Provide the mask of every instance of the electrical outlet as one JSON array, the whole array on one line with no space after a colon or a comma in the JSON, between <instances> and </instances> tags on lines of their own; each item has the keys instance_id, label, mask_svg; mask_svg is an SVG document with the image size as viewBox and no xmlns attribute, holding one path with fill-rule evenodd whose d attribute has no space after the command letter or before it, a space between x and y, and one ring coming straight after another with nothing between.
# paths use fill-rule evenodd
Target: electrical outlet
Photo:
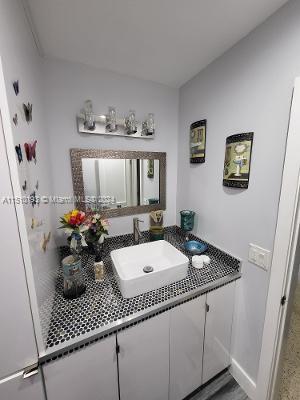
<instances>
[{"instance_id":1,"label":"electrical outlet","mask_svg":"<svg viewBox=\"0 0 300 400\"><path fill-rule=\"evenodd\" d=\"M269 269L271 260L271 252L256 245L252 244L250 244L249 251L248 260L252 263L258 266L267 271Z\"/></svg>"}]
</instances>

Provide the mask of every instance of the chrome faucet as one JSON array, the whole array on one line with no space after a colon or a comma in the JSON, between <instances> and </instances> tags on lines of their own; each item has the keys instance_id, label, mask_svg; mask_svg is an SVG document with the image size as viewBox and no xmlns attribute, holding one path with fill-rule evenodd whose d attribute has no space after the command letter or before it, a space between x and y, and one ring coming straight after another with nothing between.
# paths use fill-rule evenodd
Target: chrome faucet
<instances>
[{"instance_id":1,"label":"chrome faucet","mask_svg":"<svg viewBox=\"0 0 300 400\"><path fill-rule=\"evenodd\" d=\"M134 243L137 244L138 244L141 238L142 238L142 234L139 227L139 222L145 222L137 218L133 218L133 229Z\"/></svg>"}]
</instances>

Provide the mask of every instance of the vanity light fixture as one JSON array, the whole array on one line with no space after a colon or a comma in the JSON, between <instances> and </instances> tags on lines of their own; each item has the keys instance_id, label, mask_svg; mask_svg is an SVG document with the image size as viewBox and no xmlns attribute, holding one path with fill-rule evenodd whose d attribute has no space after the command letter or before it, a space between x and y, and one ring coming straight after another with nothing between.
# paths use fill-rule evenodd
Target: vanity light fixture
<instances>
[{"instance_id":1,"label":"vanity light fixture","mask_svg":"<svg viewBox=\"0 0 300 400\"><path fill-rule=\"evenodd\" d=\"M81 110L77 115L77 125L79 133L113 136L120 136L134 138L149 139L153 139L155 135L154 113L149 113L145 119L140 121L136 119L136 114L134 110L130 110L126 116L117 116L116 108L113 106L108 106L108 112L104 114L95 113L93 110L93 105L91 100L85 100L84 105Z\"/></svg>"}]
</instances>

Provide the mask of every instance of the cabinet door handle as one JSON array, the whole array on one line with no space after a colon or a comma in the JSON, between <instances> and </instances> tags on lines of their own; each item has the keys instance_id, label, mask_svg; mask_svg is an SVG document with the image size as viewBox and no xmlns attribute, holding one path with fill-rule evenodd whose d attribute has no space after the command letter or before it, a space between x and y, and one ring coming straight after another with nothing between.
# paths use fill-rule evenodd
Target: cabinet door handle
<instances>
[{"instance_id":1,"label":"cabinet door handle","mask_svg":"<svg viewBox=\"0 0 300 400\"><path fill-rule=\"evenodd\" d=\"M206 303L206 312L209 312L210 311L210 307L209 304Z\"/></svg>"},{"instance_id":2,"label":"cabinet door handle","mask_svg":"<svg viewBox=\"0 0 300 400\"><path fill-rule=\"evenodd\" d=\"M38 374L39 370L38 369L38 365L37 363L24 369L23 374L23 379L26 379Z\"/></svg>"}]
</instances>

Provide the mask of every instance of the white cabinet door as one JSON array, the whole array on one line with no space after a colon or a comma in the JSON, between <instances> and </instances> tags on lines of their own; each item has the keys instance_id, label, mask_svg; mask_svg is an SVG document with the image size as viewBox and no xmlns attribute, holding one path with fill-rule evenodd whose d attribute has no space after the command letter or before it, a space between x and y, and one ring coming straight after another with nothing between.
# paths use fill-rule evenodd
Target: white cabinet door
<instances>
[{"instance_id":1,"label":"white cabinet door","mask_svg":"<svg viewBox=\"0 0 300 400\"><path fill-rule=\"evenodd\" d=\"M203 371L203 384L205 383L230 365L230 353L231 337L235 290L235 282L233 282L215 290L207 294L207 303L209 307L206 317L205 339L204 344Z\"/></svg>"},{"instance_id":2,"label":"white cabinet door","mask_svg":"<svg viewBox=\"0 0 300 400\"><path fill-rule=\"evenodd\" d=\"M45 397L43 387L42 378L40 373L29 378L23 379L23 371L0 381L0 400L45 400Z\"/></svg>"},{"instance_id":3,"label":"white cabinet door","mask_svg":"<svg viewBox=\"0 0 300 400\"><path fill-rule=\"evenodd\" d=\"M137 325L118 333L118 343L120 347L119 363L120 400L168 400L169 378L169 312L165 312Z\"/></svg>"},{"instance_id":4,"label":"white cabinet door","mask_svg":"<svg viewBox=\"0 0 300 400\"><path fill-rule=\"evenodd\" d=\"M205 312L206 294L191 301L171 309L170 339L170 400L181 400L198 388L202 383L203 339L204 341Z\"/></svg>"},{"instance_id":5,"label":"white cabinet door","mask_svg":"<svg viewBox=\"0 0 300 400\"><path fill-rule=\"evenodd\" d=\"M16 212L13 202L9 203L9 198L13 200L13 193L11 185L10 174L6 153L3 132L1 114L0 109L0 169L1 173L0 194L0 210L1 232L0 248L1 260L0 264L1 270L0 313L1 328L0 329L0 378L10 375L20 370L37 362L37 350L35 340L33 324L27 288L26 278L22 255Z\"/></svg>"},{"instance_id":6,"label":"white cabinet door","mask_svg":"<svg viewBox=\"0 0 300 400\"><path fill-rule=\"evenodd\" d=\"M43 368L47 400L118 400L118 383L117 366L116 343L116 337L113 335L109 337L70 354L62 358L44 365Z\"/></svg>"}]
</instances>

